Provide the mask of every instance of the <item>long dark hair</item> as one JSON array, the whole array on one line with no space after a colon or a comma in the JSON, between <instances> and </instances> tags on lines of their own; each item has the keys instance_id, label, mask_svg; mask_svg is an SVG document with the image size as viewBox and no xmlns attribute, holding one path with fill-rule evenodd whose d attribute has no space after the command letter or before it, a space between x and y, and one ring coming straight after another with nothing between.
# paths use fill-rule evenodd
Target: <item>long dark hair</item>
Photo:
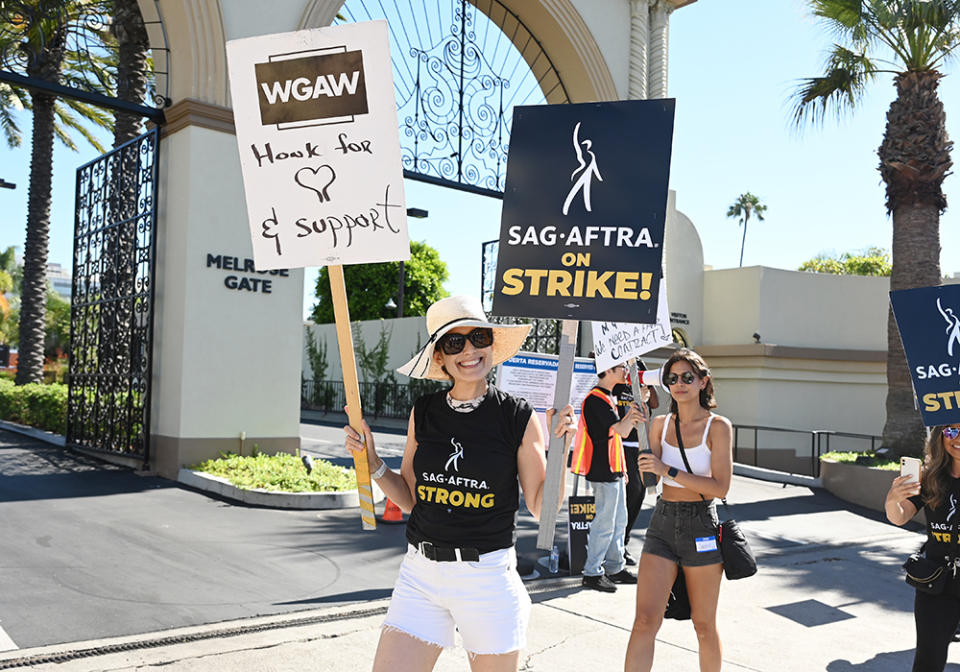
<instances>
[{"instance_id":1,"label":"long dark hair","mask_svg":"<svg viewBox=\"0 0 960 672\"><path fill-rule=\"evenodd\" d=\"M680 348L667 360L662 369L662 376L666 377L670 372L673 365L680 361L687 362L698 377L707 381L705 387L699 392L699 403L701 407L708 410L718 407L714 395L712 379L709 368L703 358L695 352L685 348ZM671 396L671 404L670 411L675 414L678 412L677 402Z\"/></svg>"},{"instance_id":2,"label":"long dark hair","mask_svg":"<svg viewBox=\"0 0 960 672\"><path fill-rule=\"evenodd\" d=\"M943 444L944 438L942 430L950 425L938 425L930 430L924 449L925 459L923 473L921 479L921 494L924 504L934 510L945 501L950 487L952 478L950 474L952 459Z\"/></svg>"}]
</instances>

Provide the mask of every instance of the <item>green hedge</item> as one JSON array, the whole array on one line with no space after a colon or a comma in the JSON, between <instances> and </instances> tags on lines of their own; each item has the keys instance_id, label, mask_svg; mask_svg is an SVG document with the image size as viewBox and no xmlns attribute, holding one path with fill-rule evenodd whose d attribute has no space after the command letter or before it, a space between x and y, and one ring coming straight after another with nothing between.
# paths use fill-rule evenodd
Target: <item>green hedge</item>
<instances>
[{"instance_id":1,"label":"green hedge","mask_svg":"<svg viewBox=\"0 0 960 672\"><path fill-rule=\"evenodd\" d=\"M66 434L66 427L68 386L64 384L29 384L17 387L11 380L0 379L0 419L16 422L60 434Z\"/></svg>"}]
</instances>

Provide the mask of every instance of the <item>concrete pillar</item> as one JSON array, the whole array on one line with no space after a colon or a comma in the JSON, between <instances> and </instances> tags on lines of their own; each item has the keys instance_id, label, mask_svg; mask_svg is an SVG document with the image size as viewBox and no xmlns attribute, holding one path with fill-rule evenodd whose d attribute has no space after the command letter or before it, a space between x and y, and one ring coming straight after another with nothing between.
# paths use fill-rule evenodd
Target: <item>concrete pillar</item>
<instances>
[{"instance_id":1,"label":"concrete pillar","mask_svg":"<svg viewBox=\"0 0 960 672\"><path fill-rule=\"evenodd\" d=\"M628 94L628 99L646 99L648 95L648 55L649 33L649 0L630 0L631 25L630 32L630 44Z\"/></svg>"},{"instance_id":2,"label":"concrete pillar","mask_svg":"<svg viewBox=\"0 0 960 672\"><path fill-rule=\"evenodd\" d=\"M653 0L650 13L649 66L648 89L649 98L667 98L669 35L669 16L675 7L666 0Z\"/></svg>"},{"instance_id":3,"label":"concrete pillar","mask_svg":"<svg viewBox=\"0 0 960 672\"><path fill-rule=\"evenodd\" d=\"M175 478L180 467L218 456L219 451L250 454L255 445L261 452L294 452L299 446L299 410L302 340L303 270L295 269L279 273L257 273L252 266L252 249L226 77L225 40L259 31L294 30L303 8L293 4L284 11L272 11L265 17L253 4L212 0L161 0L159 5L171 49L171 107L166 110L167 122L161 133L158 203L151 466L166 478Z\"/></svg>"}]
</instances>

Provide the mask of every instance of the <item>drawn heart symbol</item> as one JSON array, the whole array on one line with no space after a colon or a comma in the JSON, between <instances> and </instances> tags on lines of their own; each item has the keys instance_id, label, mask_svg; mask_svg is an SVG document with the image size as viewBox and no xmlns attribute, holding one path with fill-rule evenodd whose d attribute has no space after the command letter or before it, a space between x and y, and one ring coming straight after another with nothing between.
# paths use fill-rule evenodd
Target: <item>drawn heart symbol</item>
<instances>
[{"instance_id":1,"label":"drawn heart symbol","mask_svg":"<svg viewBox=\"0 0 960 672\"><path fill-rule=\"evenodd\" d=\"M301 168L295 174L295 181L298 185L315 193L321 203L331 200L328 189L336 179L336 174L333 168L329 164L324 164L315 169L308 167Z\"/></svg>"}]
</instances>

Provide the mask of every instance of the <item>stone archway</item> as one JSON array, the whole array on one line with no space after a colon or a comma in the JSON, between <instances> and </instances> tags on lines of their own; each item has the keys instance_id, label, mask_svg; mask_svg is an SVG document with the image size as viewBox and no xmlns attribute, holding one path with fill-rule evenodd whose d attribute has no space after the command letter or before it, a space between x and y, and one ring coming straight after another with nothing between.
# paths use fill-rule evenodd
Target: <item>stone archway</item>
<instances>
[{"instance_id":1,"label":"stone archway","mask_svg":"<svg viewBox=\"0 0 960 672\"><path fill-rule=\"evenodd\" d=\"M587 25L570 0L543 0L537 3L526 0L469 0L484 13L513 40L515 46L522 51L526 38L531 35L538 41L556 68L570 102L586 102L618 99L617 89L598 45ZM304 29L331 25L344 0L309 0L298 27ZM524 29L514 32L509 13L516 15ZM527 62L536 71L537 63ZM548 97L548 102L563 102ZM498 5L510 11L506 14Z\"/></svg>"},{"instance_id":2,"label":"stone archway","mask_svg":"<svg viewBox=\"0 0 960 672\"><path fill-rule=\"evenodd\" d=\"M227 75L225 44L230 39L331 24L344 0L307 0L278 3L265 13L258 4L217 0L139 0L159 10L169 52L169 95L174 104L168 108L160 155L160 190L164 197L158 208L156 340L151 465L166 477L176 478L179 467L217 455L217 451L294 451L299 445L299 383L302 367L302 315L304 271L297 269L273 280L270 293L237 292L231 278L248 275L246 262L252 255L241 183ZM651 0L624 0L603 5L567 0L469 0L482 12L504 25L514 15L525 28L515 35L536 38L555 69L569 102L612 100L630 96L630 74L637 54L647 49L648 32L632 30L631 11L645 19ZM690 0L652 0L661 14Z\"/></svg>"}]
</instances>

